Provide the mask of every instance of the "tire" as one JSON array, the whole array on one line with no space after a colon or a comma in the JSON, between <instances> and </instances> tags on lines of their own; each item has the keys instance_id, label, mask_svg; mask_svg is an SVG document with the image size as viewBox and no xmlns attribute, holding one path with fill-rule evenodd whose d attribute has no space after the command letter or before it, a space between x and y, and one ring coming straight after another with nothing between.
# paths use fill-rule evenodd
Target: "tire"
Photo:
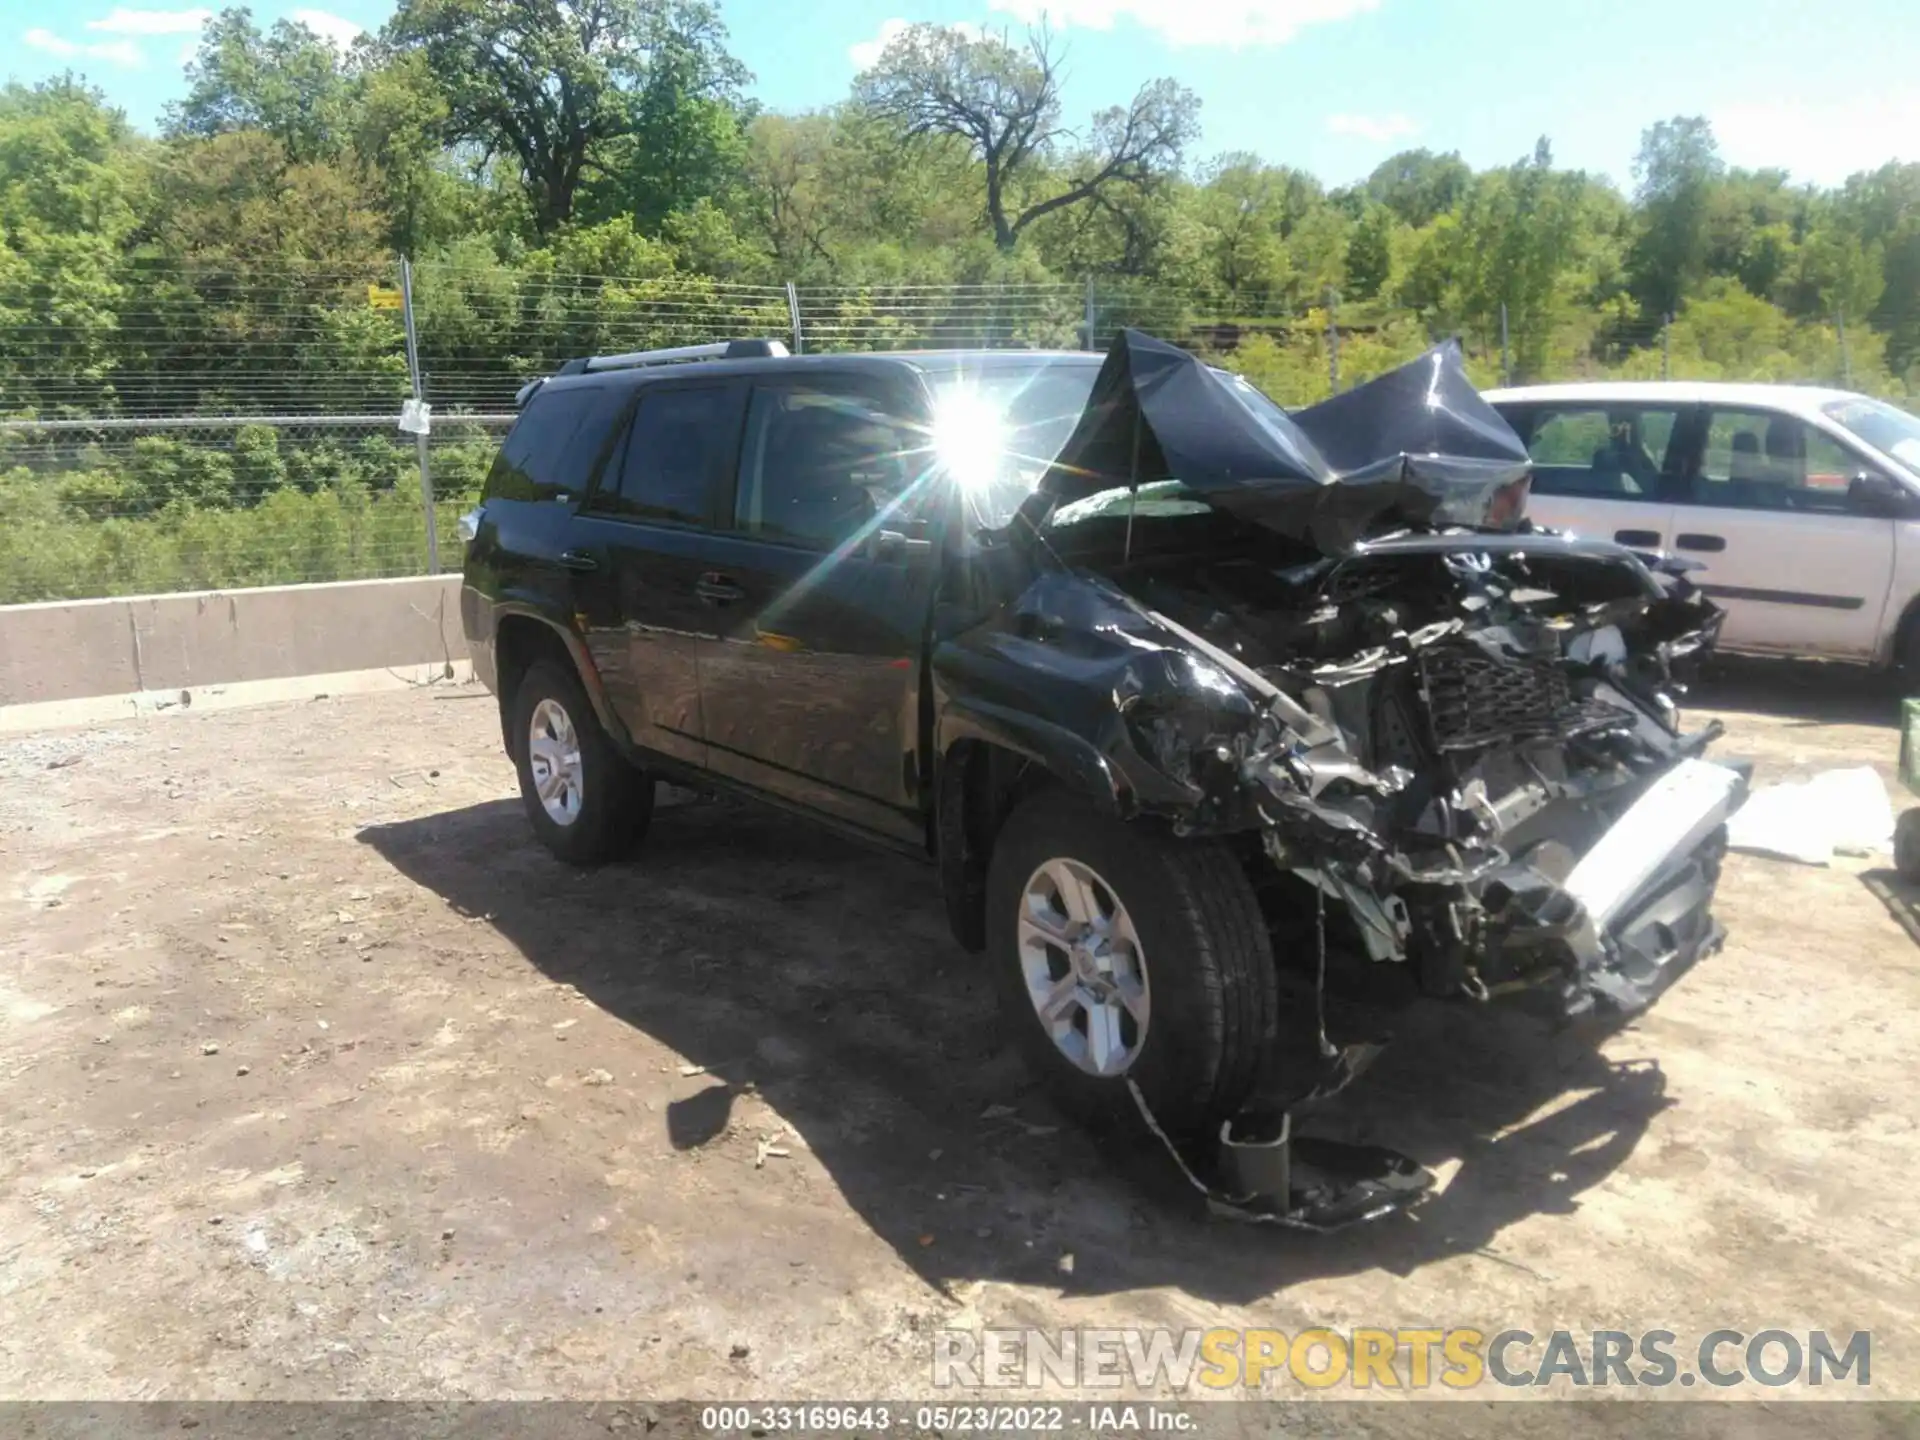
<instances>
[{"instance_id":1,"label":"tire","mask_svg":"<svg viewBox=\"0 0 1920 1440\"><path fill-rule=\"evenodd\" d=\"M1162 1127L1175 1136L1192 1136L1238 1111L1259 1079L1277 1030L1277 980L1268 932L1251 886L1232 853L1216 841L1178 840L1145 824L1114 821L1064 791L1046 791L1027 800L1009 817L994 846L986 888L988 954L1005 1031L1062 1111L1099 1128L1135 1114L1125 1077L1133 1078ZM1023 949L1021 931L1033 888L1058 894L1050 867L1065 860L1081 867L1093 877L1095 903L1117 902L1130 920L1145 974L1145 1025L1119 1023L1129 1056L1118 1071L1090 1073L1092 1022L1084 1006L1060 1043L1042 1020L1029 983L1029 962L1043 963L1050 977L1064 968L1071 952L1044 944ZM1066 1053L1063 1044L1082 1050L1079 1060Z\"/></svg>"},{"instance_id":2,"label":"tire","mask_svg":"<svg viewBox=\"0 0 1920 1440\"><path fill-rule=\"evenodd\" d=\"M518 687L513 707L514 753L523 803L536 835L553 854L570 865L593 866L626 856L639 843L652 819L655 786L650 778L632 766L616 749L599 724L581 684L570 667L543 659L530 667ZM536 739L553 737L558 715L571 730L579 765L570 805L560 796L556 812L541 795L535 755ZM534 735L537 716L542 736Z\"/></svg>"}]
</instances>

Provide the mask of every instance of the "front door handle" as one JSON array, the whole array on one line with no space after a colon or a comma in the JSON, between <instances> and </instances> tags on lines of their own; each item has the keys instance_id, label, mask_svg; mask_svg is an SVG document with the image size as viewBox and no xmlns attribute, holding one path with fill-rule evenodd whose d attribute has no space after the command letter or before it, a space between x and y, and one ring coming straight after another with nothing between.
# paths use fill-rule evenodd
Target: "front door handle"
<instances>
[{"instance_id":1,"label":"front door handle","mask_svg":"<svg viewBox=\"0 0 1920 1440\"><path fill-rule=\"evenodd\" d=\"M1660 533L1652 530L1630 529L1617 530L1614 538L1616 543L1632 548L1658 547L1661 539Z\"/></svg>"},{"instance_id":2,"label":"front door handle","mask_svg":"<svg viewBox=\"0 0 1920 1440\"><path fill-rule=\"evenodd\" d=\"M592 552L576 548L562 551L558 561L564 568L581 573L594 572L598 567L598 562Z\"/></svg>"},{"instance_id":3,"label":"front door handle","mask_svg":"<svg viewBox=\"0 0 1920 1440\"><path fill-rule=\"evenodd\" d=\"M1682 533L1676 536L1676 544L1679 549L1712 553L1723 552L1726 548L1726 541L1723 536L1698 533Z\"/></svg>"},{"instance_id":4,"label":"front door handle","mask_svg":"<svg viewBox=\"0 0 1920 1440\"><path fill-rule=\"evenodd\" d=\"M709 571L700 577L694 588L697 596L706 603L714 605L727 605L744 598L746 593L742 587L725 575Z\"/></svg>"}]
</instances>

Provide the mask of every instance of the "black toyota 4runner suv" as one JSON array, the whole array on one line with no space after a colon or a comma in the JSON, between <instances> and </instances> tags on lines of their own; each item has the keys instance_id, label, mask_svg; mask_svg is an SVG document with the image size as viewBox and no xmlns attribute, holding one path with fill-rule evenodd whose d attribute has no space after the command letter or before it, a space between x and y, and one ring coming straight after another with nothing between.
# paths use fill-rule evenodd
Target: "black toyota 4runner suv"
<instances>
[{"instance_id":1,"label":"black toyota 4runner suv","mask_svg":"<svg viewBox=\"0 0 1920 1440\"><path fill-rule=\"evenodd\" d=\"M1529 998L1562 1017L1635 1012L1721 938L1709 912L1728 815L1745 791L1742 773L1698 758L1713 735L1680 728L1674 673L1711 646L1719 615L1664 559L1533 529L1524 519L1529 457L1446 348L1322 405L1289 415L1244 381L1130 331L1107 353L789 354L765 340L572 362L527 390L469 529L462 611L477 674L498 696L503 733L535 832L563 860L591 865L624 854L649 826L656 778L737 792L934 861L955 938L990 964L1013 1037L1066 1108L1095 1115L1133 1108L1175 1140L1321 1098L1355 1074L1372 1040L1329 1031L1327 991L1390 974L1407 995Z\"/></svg>"}]
</instances>

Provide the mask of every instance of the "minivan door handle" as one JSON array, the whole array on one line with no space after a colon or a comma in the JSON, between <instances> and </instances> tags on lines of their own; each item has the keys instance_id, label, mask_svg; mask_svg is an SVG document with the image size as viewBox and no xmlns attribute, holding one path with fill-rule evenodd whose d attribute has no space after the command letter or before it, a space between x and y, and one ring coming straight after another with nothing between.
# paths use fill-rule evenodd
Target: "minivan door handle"
<instances>
[{"instance_id":1,"label":"minivan door handle","mask_svg":"<svg viewBox=\"0 0 1920 1440\"><path fill-rule=\"evenodd\" d=\"M562 552L559 558L560 565L572 571L583 573L594 572L598 567L598 561L592 553L583 549L571 548Z\"/></svg>"},{"instance_id":2,"label":"minivan door handle","mask_svg":"<svg viewBox=\"0 0 1920 1440\"><path fill-rule=\"evenodd\" d=\"M1616 543L1632 548L1658 547L1661 539L1660 533L1656 531L1637 529L1623 529L1616 532L1614 538Z\"/></svg>"},{"instance_id":3,"label":"minivan door handle","mask_svg":"<svg viewBox=\"0 0 1920 1440\"><path fill-rule=\"evenodd\" d=\"M730 578L717 572L708 572L701 575L694 588L697 596L704 602L714 605L726 605L744 598L746 593L744 589Z\"/></svg>"},{"instance_id":4,"label":"minivan door handle","mask_svg":"<svg viewBox=\"0 0 1920 1440\"><path fill-rule=\"evenodd\" d=\"M1682 533L1676 536L1676 545L1678 549L1712 553L1723 552L1726 548L1726 540L1720 535L1697 533Z\"/></svg>"}]
</instances>

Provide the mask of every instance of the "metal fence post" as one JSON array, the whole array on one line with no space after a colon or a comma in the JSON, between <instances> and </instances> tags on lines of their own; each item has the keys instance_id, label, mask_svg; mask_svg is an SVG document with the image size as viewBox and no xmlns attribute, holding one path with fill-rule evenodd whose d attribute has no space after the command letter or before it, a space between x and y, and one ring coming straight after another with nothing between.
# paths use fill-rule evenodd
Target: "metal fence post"
<instances>
[{"instance_id":1,"label":"metal fence post","mask_svg":"<svg viewBox=\"0 0 1920 1440\"><path fill-rule=\"evenodd\" d=\"M1843 386L1849 390L1852 386L1851 368L1844 321L1844 308L1836 304L1835 317Z\"/></svg>"},{"instance_id":2,"label":"metal fence post","mask_svg":"<svg viewBox=\"0 0 1920 1440\"><path fill-rule=\"evenodd\" d=\"M1084 316L1084 332L1083 349L1091 351L1097 348L1096 331L1096 318L1097 318L1094 276L1090 272L1085 279Z\"/></svg>"},{"instance_id":3,"label":"metal fence post","mask_svg":"<svg viewBox=\"0 0 1920 1440\"><path fill-rule=\"evenodd\" d=\"M1339 356L1340 340L1337 321L1338 291L1329 286L1326 293L1327 301L1329 348L1329 367L1331 390L1336 396L1340 391L1340 379Z\"/></svg>"},{"instance_id":4,"label":"metal fence post","mask_svg":"<svg viewBox=\"0 0 1920 1440\"><path fill-rule=\"evenodd\" d=\"M1501 372L1503 385L1511 385L1511 373L1508 322L1508 309L1505 302L1500 302L1499 312L1501 359Z\"/></svg>"},{"instance_id":5,"label":"metal fence post","mask_svg":"<svg viewBox=\"0 0 1920 1440\"><path fill-rule=\"evenodd\" d=\"M426 530L428 574L438 575L440 570L436 515L431 473L429 435L419 430L415 436ZM418 403L424 399L422 376L419 362L410 259L402 256L400 270L406 354L413 400Z\"/></svg>"},{"instance_id":6,"label":"metal fence post","mask_svg":"<svg viewBox=\"0 0 1920 1440\"><path fill-rule=\"evenodd\" d=\"M1671 380L1670 333L1673 317L1670 311L1664 317L1661 331L1662 373L1662 380Z\"/></svg>"},{"instance_id":7,"label":"metal fence post","mask_svg":"<svg viewBox=\"0 0 1920 1440\"><path fill-rule=\"evenodd\" d=\"M804 343L800 305L795 283L789 280L785 285L785 289L790 321L793 355L804 354Z\"/></svg>"}]
</instances>

